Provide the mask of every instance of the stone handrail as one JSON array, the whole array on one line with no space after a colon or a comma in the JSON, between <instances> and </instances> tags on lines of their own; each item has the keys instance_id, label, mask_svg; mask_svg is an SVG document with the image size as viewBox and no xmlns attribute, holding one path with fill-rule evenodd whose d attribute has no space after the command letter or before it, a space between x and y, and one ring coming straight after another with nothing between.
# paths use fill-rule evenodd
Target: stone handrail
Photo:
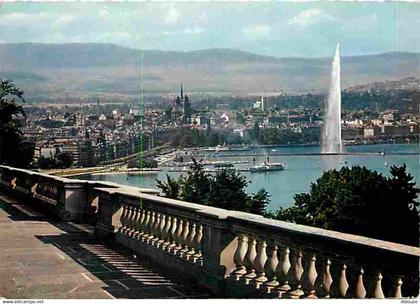
<instances>
[{"instance_id":1,"label":"stone handrail","mask_svg":"<svg viewBox=\"0 0 420 304\"><path fill-rule=\"evenodd\" d=\"M396 298L417 296L418 290L418 271L420 248L403 245L344 233L268 219L264 217L241 212L231 211L139 193L123 189L98 188L100 214L97 229L98 236L108 238L115 235L116 241L143 255L155 260L165 266L194 279L223 296L246 297L327 298L378 298L391 297Z\"/></svg>"},{"instance_id":2,"label":"stone handrail","mask_svg":"<svg viewBox=\"0 0 420 304\"><path fill-rule=\"evenodd\" d=\"M86 221L88 216L95 216L97 205L97 198L93 189L98 187L107 188L118 188L123 186L110 182L102 182L72 179L50 175L13 167L0 165L0 189L7 193L35 206L39 206L53 214L62 220L69 221ZM124 186L125 189L130 189L134 192L142 192L156 195L160 192L152 189L128 187Z\"/></svg>"}]
</instances>

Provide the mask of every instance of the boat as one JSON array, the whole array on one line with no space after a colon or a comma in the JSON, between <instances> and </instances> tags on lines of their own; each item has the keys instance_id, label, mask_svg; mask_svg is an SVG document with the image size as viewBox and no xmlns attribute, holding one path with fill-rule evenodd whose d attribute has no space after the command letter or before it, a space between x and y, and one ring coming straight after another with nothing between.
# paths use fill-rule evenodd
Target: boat
<instances>
[{"instance_id":1,"label":"boat","mask_svg":"<svg viewBox=\"0 0 420 304\"><path fill-rule=\"evenodd\" d=\"M222 169L223 168L232 168L235 166L231 163L216 163L214 166L214 168Z\"/></svg>"},{"instance_id":2,"label":"boat","mask_svg":"<svg viewBox=\"0 0 420 304\"><path fill-rule=\"evenodd\" d=\"M137 176L149 174L150 175L157 175L159 170L161 169L158 169L154 170L141 170L131 171L127 172L127 179L131 176Z\"/></svg>"},{"instance_id":3,"label":"boat","mask_svg":"<svg viewBox=\"0 0 420 304\"><path fill-rule=\"evenodd\" d=\"M238 151L236 152L243 151L250 151L251 149L251 147L232 147L228 149L230 150L228 151Z\"/></svg>"},{"instance_id":4,"label":"boat","mask_svg":"<svg viewBox=\"0 0 420 304\"><path fill-rule=\"evenodd\" d=\"M252 172L259 172L276 171L280 171L285 169L285 163L266 163L266 162L262 164L258 164L254 166L249 168L249 171Z\"/></svg>"}]
</instances>

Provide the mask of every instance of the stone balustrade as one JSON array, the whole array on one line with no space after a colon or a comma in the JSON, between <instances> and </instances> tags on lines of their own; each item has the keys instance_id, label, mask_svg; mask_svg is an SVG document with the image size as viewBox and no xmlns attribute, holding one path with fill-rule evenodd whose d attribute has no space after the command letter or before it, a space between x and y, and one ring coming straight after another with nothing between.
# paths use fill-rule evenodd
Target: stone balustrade
<instances>
[{"instance_id":1,"label":"stone balustrade","mask_svg":"<svg viewBox=\"0 0 420 304\"><path fill-rule=\"evenodd\" d=\"M64 178L36 172L28 170L15 168L7 166L0 166L0 190L23 201L50 213L62 220L67 221L87 221L88 217L96 217L97 203L97 198L93 190L97 187L118 188L122 186L118 184L109 182L101 182ZM141 192L157 195L158 191L151 189L141 189L123 186L124 188L129 189L134 192Z\"/></svg>"},{"instance_id":2,"label":"stone balustrade","mask_svg":"<svg viewBox=\"0 0 420 304\"><path fill-rule=\"evenodd\" d=\"M353 235L268 219L255 215L209 207L145 194L135 194L119 189L102 188L97 190L99 194L100 209L106 210L99 217L102 222L98 222L97 232L107 232L102 237L114 236L116 241L138 253L149 257L158 263L193 279L220 294L231 297L268 298L397 298L415 296L418 291L418 268L420 253L419 248Z\"/></svg>"},{"instance_id":3,"label":"stone balustrade","mask_svg":"<svg viewBox=\"0 0 420 304\"><path fill-rule=\"evenodd\" d=\"M230 274L228 286L231 294L243 294L244 289L249 291L249 296L300 298L398 298L417 295L419 287L419 273L418 268L420 249L413 247L337 232L279 221L235 215L229 218L231 230L237 241L236 250L234 256L235 268Z\"/></svg>"},{"instance_id":4,"label":"stone balustrade","mask_svg":"<svg viewBox=\"0 0 420 304\"><path fill-rule=\"evenodd\" d=\"M268 219L261 216L241 212L225 210L156 196L156 191L122 186L114 183L101 183L53 177L29 171L0 166L0 187L9 193L70 212L66 219L86 219L90 207L95 210L95 232L97 237L109 242L115 242L129 248L139 256L146 257L158 264L203 286L224 297L253 298L405 298L418 296L419 287L419 266L420 248L317 228Z\"/></svg>"}]
</instances>

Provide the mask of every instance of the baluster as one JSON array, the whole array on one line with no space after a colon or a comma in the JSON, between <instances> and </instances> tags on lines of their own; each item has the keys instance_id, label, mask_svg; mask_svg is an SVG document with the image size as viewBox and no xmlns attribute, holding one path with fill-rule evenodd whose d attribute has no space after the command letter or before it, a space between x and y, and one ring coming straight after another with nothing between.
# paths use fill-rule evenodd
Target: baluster
<instances>
[{"instance_id":1,"label":"baluster","mask_svg":"<svg viewBox=\"0 0 420 304\"><path fill-rule=\"evenodd\" d=\"M173 247L173 253L176 254L177 254L178 251L182 249L182 236L183 226L184 224L182 219L180 219L177 226L176 237L176 245L177 246Z\"/></svg>"},{"instance_id":2,"label":"baluster","mask_svg":"<svg viewBox=\"0 0 420 304\"><path fill-rule=\"evenodd\" d=\"M202 254L201 250L202 246L203 228L204 227L200 224L199 223L196 232L196 234L194 238L194 245L196 249L195 251L196 253L192 256L193 260L193 262L202 265Z\"/></svg>"},{"instance_id":3,"label":"baluster","mask_svg":"<svg viewBox=\"0 0 420 304\"><path fill-rule=\"evenodd\" d=\"M163 234L162 232L163 237L162 238L163 242L161 246L162 250L166 250L166 248L170 243L170 233L172 222L172 216L168 215L165 220L165 226L163 229Z\"/></svg>"},{"instance_id":4,"label":"baluster","mask_svg":"<svg viewBox=\"0 0 420 304\"><path fill-rule=\"evenodd\" d=\"M324 297L326 298L330 298L330 293L331 285L333 281L330 271L330 267L331 263L330 259L328 258L326 262L322 279L322 291L325 295Z\"/></svg>"},{"instance_id":5,"label":"baluster","mask_svg":"<svg viewBox=\"0 0 420 304\"><path fill-rule=\"evenodd\" d=\"M131 210L131 206L127 204L125 204L126 208L125 221L123 232L125 234L129 231L130 227L130 222Z\"/></svg>"},{"instance_id":6,"label":"baluster","mask_svg":"<svg viewBox=\"0 0 420 304\"><path fill-rule=\"evenodd\" d=\"M135 206L135 215L133 218L132 230L131 235L132 238L136 238L139 232L139 220L141 216L141 210L139 206Z\"/></svg>"},{"instance_id":7,"label":"baluster","mask_svg":"<svg viewBox=\"0 0 420 304\"><path fill-rule=\"evenodd\" d=\"M123 206L123 210L120 219L121 227L119 227L118 232L123 233L126 228L127 220L126 222L128 210L128 206L124 204Z\"/></svg>"},{"instance_id":8,"label":"baluster","mask_svg":"<svg viewBox=\"0 0 420 304\"><path fill-rule=\"evenodd\" d=\"M150 243L154 236L155 230L154 232L154 227L156 220L156 212L152 211L150 211L150 216L148 226L148 235L146 239L146 243Z\"/></svg>"},{"instance_id":9,"label":"baluster","mask_svg":"<svg viewBox=\"0 0 420 304\"><path fill-rule=\"evenodd\" d=\"M279 283L277 279L277 275L276 270L279 263L279 261L277 255L278 247L275 241L272 241L268 247L269 256L265 265L266 272L267 276L269 279L264 285L267 293L269 293L277 287L279 286Z\"/></svg>"},{"instance_id":10,"label":"baluster","mask_svg":"<svg viewBox=\"0 0 420 304\"><path fill-rule=\"evenodd\" d=\"M146 210L146 212L145 219L143 224L144 228L144 232L142 233L141 240L142 242L146 242L148 235L149 237L149 232L150 220L151 212L150 210Z\"/></svg>"},{"instance_id":11,"label":"baluster","mask_svg":"<svg viewBox=\"0 0 420 304\"><path fill-rule=\"evenodd\" d=\"M393 295L394 298L402 298L401 286L403 283L402 278L400 277L398 277L395 285L395 289Z\"/></svg>"},{"instance_id":12,"label":"baluster","mask_svg":"<svg viewBox=\"0 0 420 304\"><path fill-rule=\"evenodd\" d=\"M302 288L301 283L301 279L303 272L302 262L302 258L303 254L299 251L293 255L294 257L288 276L290 276L290 283L291 281L293 286L292 289L288 292L288 296L292 298L298 298L300 297L304 294Z\"/></svg>"},{"instance_id":13,"label":"baluster","mask_svg":"<svg viewBox=\"0 0 420 304\"><path fill-rule=\"evenodd\" d=\"M139 218L137 222L137 232L135 236L136 239L139 239L142 234L143 236L144 230L144 221L146 216L146 212L145 209L141 208L140 207Z\"/></svg>"},{"instance_id":14,"label":"baluster","mask_svg":"<svg viewBox=\"0 0 420 304\"><path fill-rule=\"evenodd\" d=\"M257 255L254 261L254 268L256 272L256 276L253 281L253 285L258 289L260 288L261 284L265 283L268 280L265 271L264 267L267 260L267 258L266 249L267 245L265 240L259 240L257 246Z\"/></svg>"},{"instance_id":15,"label":"baluster","mask_svg":"<svg viewBox=\"0 0 420 304\"><path fill-rule=\"evenodd\" d=\"M179 250L179 255L180 257L184 257L186 252L188 252L188 246L187 242L189 231L189 223L185 218L184 222L184 226L183 231L181 238L181 244L182 248L183 249Z\"/></svg>"},{"instance_id":16,"label":"baluster","mask_svg":"<svg viewBox=\"0 0 420 304\"><path fill-rule=\"evenodd\" d=\"M195 222L193 222L191 226L191 229L188 235L187 243L189 247L189 249L186 253L186 259L189 260L191 259L195 252L194 240L196 233L197 226Z\"/></svg>"},{"instance_id":17,"label":"baluster","mask_svg":"<svg viewBox=\"0 0 420 304\"><path fill-rule=\"evenodd\" d=\"M37 194L38 184L36 181L31 188L32 197L35 197Z\"/></svg>"},{"instance_id":18,"label":"baluster","mask_svg":"<svg viewBox=\"0 0 420 304\"><path fill-rule=\"evenodd\" d=\"M363 283L363 276L364 272L363 268L361 268L357 277L356 285L355 290L355 298L361 298L361 299L365 298L366 294L366 290Z\"/></svg>"},{"instance_id":19,"label":"baluster","mask_svg":"<svg viewBox=\"0 0 420 304\"><path fill-rule=\"evenodd\" d=\"M375 286L374 290L373 295L374 298L381 299L385 298L384 295L382 288L382 278L381 272L378 272L378 273L375 279Z\"/></svg>"},{"instance_id":20,"label":"baluster","mask_svg":"<svg viewBox=\"0 0 420 304\"><path fill-rule=\"evenodd\" d=\"M127 205L127 212L125 221L126 221L125 227L124 230L124 234L127 235L130 230L130 224L131 224L130 220L133 212L132 211L132 207L131 205Z\"/></svg>"},{"instance_id":21,"label":"baluster","mask_svg":"<svg viewBox=\"0 0 420 304\"><path fill-rule=\"evenodd\" d=\"M250 280L254 279L256 276L254 266L254 262L257 254L256 251L256 240L254 236L249 236L248 249L245 258L245 264L247 271L247 272L243 277L245 284L249 284Z\"/></svg>"},{"instance_id":22,"label":"baluster","mask_svg":"<svg viewBox=\"0 0 420 304\"><path fill-rule=\"evenodd\" d=\"M276 269L276 273L280 282L279 286L275 289L276 294L277 292L278 297L282 297L283 293L288 292L291 288L289 284L288 278L288 274L291 267L290 259L289 255L290 251L288 247L285 247L282 251L281 255L280 256L279 262Z\"/></svg>"},{"instance_id":23,"label":"baluster","mask_svg":"<svg viewBox=\"0 0 420 304\"><path fill-rule=\"evenodd\" d=\"M231 276L237 281L245 274L247 273L246 268L244 264L245 254L246 256L248 245L248 239L246 235L242 234L241 233L238 237L238 243L234 256L234 260L236 267L236 269L232 272Z\"/></svg>"},{"instance_id":24,"label":"baluster","mask_svg":"<svg viewBox=\"0 0 420 304\"><path fill-rule=\"evenodd\" d=\"M346 276L346 271L347 267L346 264L343 264L339 273L339 277L337 281L337 296L338 298L342 298L346 297L347 292L349 285Z\"/></svg>"},{"instance_id":25,"label":"baluster","mask_svg":"<svg viewBox=\"0 0 420 304\"><path fill-rule=\"evenodd\" d=\"M130 238L135 232L135 226L136 222L135 220L137 216L138 212L138 210L137 206L131 206L131 212L129 220L129 228L130 228L127 232L127 234Z\"/></svg>"},{"instance_id":26,"label":"baluster","mask_svg":"<svg viewBox=\"0 0 420 304\"><path fill-rule=\"evenodd\" d=\"M161 214L156 212L155 215L155 221L153 227L153 236L154 236L151 240L151 245L154 246L156 245L156 243L159 239L160 234L159 230L160 228Z\"/></svg>"},{"instance_id":27,"label":"baluster","mask_svg":"<svg viewBox=\"0 0 420 304\"><path fill-rule=\"evenodd\" d=\"M176 239L177 228L178 230L177 218L174 216L172 216L172 223L171 228L169 233L170 237L169 239L170 243L167 247L167 251L170 252L174 251L173 250L176 245L177 237Z\"/></svg>"},{"instance_id":28,"label":"baluster","mask_svg":"<svg viewBox=\"0 0 420 304\"><path fill-rule=\"evenodd\" d=\"M159 239L156 244L156 247L161 248L164 242L165 242L166 234L165 230L166 226L167 219L165 214L161 214L161 218L159 228Z\"/></svg>"},{"instance_id":29,"label":"baluster","mask_svg":"<svg viewBox=\"0 0 420 304\"><path fill-rule=\"evenodd\" d=\"M304 270L302 282L304 282L305 296L306 298L315 299L317 298L315 290L315 282L318 274L317 273L315 265L316 263L316 258L315 254L310 255L310 258L307 264L305 272Z\"/></svg>"}]
</instances>

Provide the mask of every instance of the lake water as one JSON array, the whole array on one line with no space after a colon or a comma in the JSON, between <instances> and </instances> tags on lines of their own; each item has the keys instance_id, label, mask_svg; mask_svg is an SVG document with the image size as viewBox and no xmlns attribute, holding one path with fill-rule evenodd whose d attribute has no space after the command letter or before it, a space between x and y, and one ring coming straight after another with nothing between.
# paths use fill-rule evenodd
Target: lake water
<instances>
[{"instance_id":1,"label":"lake water","mask_svg":"<svg viewBox=\"0 0 420 304\"><path fill-rule=\"evenodd\" d=\"M297 193L308 192L311 183L321 176L324 170L334 168L339 168L343 166L362 165L388 176L391 165L401 165L406 164L408 172L414 176L416 182L420 184L420 161L418 144L382 144L380 145L368 145L346 146L345 151L351 153L376 153L372 155L343 155L339 156L313 155L309 154L320 153L320 146L283 147L255 148L246 152L242 151L234 152L204 153L200 154L207 159L228 160L232 161L241 160L249 161L251 163L236 165L240 168L245 168L251 166L254 157L257 163L262 162L269 156L271 162L286 162L286 169L282 171L263 172L257 173L241 172L250 182L247 189L248 193L255 192L264 187L271 194L271 203L268 209L274 210L281 206L286 207L293 204L293 196ZM156 179L166 179L166 172L162 171L155 174L151 174L139 176L128 176L124 174L91 175L89 179L101 181L112 181L126 185L158 189L156 185ZM176 177L184 173L168 172L169 176ZM245 156L246 153L259 154L259 156ZM386 155L380 155L378 151L385 151ZM277 154L299 154L297 155L275 155Z\"/></svg>"}]
</instances>

